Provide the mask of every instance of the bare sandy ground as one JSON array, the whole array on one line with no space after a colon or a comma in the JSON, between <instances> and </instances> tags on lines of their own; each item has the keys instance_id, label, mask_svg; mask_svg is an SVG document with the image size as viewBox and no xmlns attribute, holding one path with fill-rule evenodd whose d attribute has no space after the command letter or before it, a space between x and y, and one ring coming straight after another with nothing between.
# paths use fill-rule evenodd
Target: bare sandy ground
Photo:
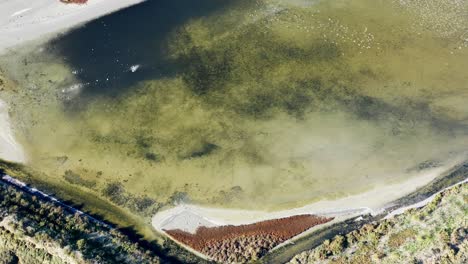
<instances>
[{"instance_id":1,"label":"bare sandy ground","mask_svg":"<svg viewBox=\"0 0 468 264\"><path fill-rule=\"evenodd\" d=\"M214 208L205 207L189 204L182 204L175 207L158 213L153 217L152 222L155 229L162 233L164 229L179 229L188 232L194 232L200 226L244 225L267 220L275 219L304 214L311 214L321 216L345 218L369 213L373 214L377 214L383 211L388 204L392 201L405 196L428 184L437 177L446 173L466 159L466 155L463 155L444 166L425 170L414 175L407 180L402 182L377 186L371 190L363 193L341 198L334 200L326 200L320 201L301 207L287 210L271 212L228 209Z\"/></svg>"},{"instance_id":2,"label":"bare sandy ground","mask_svg":"<svg viewBox=\"0 0 468 264\"><path fill-rule=\"evenodd\" d=\"M60 32L85 22L134 4L139 3L145 0L90 0L86 5L65 4L57 0L0 0L0 55L16 45L42 37L44 41L49 37L53 37ZM16 141L9 120L8 111L8 107L0 98L0 158L5 160L22 163L26 162L26 156L20 145Z\"/></svg>"},{"instance_id":3,"label":"bare sandy ground","mask_svg":"<svg viewBox=\"0 0 468 264\"><path fill-rule=\"evenodd\" d=\"M9 48L18 44L35 39L39 37L47 35L52 36L57 32L80 24L118 10L145 1L143 0L89 0L87 4L81 5L62 3L58 0L0 0L0 54Z\"/></svg>"}]
</instances>

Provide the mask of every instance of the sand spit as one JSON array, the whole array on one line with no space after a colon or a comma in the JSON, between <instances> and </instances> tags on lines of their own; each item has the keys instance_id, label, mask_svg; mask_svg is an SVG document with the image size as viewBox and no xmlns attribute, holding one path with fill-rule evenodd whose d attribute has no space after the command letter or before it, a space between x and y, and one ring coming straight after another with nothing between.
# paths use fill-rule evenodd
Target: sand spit
<instances>
[{"instance_id":1,"label":"sand spit","mask_svg":"<svg viewBox=\"0 0 468 264\"><path fill-rule=\"evenodd\" d=\"M6 51L11 47L24 42L32 40L45 35L50 35L61 30L75 26L79 24L113 12L118 10L145 1L143 0L95 0L89 1L85 4L75 5L77 4L66 4L58 0L36 0L32 1L26 0L12 0L8 1L0 1L0 54Z\"/></svg>"},{"instance_id":2,"label":"sand spit","mask_svg":"<svg viewBox=\"0 0 468 264\"><path fill-rule=\"evenodd\" d=\"M209 223L220 226L223 225L243 225L255 223L261 221L283 218L295 215L311 214L331 217L335 217L343 215L365 214L370 213L377 214L385 208L388 203L411 193L415 191L419 188L428 184L437 177L446 174L458 165L462 163L466 160L466 154L463 154L443 166L434 168L427 169L417 172L410 176L408 180L391 184L383 184L372 189L366 192L332 200L324 200L316 202L300 207L286 210L269 212L265 211L243 210L215 208L206 207L189 204L182 204L170 209L158 212L152 219L152 223L156 230L163 232L164 229L180 229L188 232L192 232L200 226L196 223ZM184 215L188 217L196 217L200 221L183 221ZM177 219L177 224L173 221Z\"/></svg>"},{"instance_id":3,"label":"sand spit","mask_svg":"<svg viewBox=\"0 0 468 264\"><path fill-rule=\"evenodd\" d=\"M165 230L166 233L176 240L208 256L214 260L223 263L237 263L258 258L279 244L315 226L326 223L334 218L329 218L311 215L299 215L285 218L264 221L253 224L236 226L231 225L218 227L199 227L194 234L177 229L173 230Z\"/></svg>"},{"instance_id":4,"label":"sand spit","mask_svg":"<svg viewBox=\"0 0 468 264\"><path fill-rule=\"evenodd\" d=\"M225 239L217 240L209 240L213 235L221 231L212 230L228 230L235 234L232 230L233 226L257 228L256 224L285 219L296 219L291 217L320 216L328 220L320 224L330 222L334 218L341 221L362 215L370 214L375 215L383 213L391 206L391 202L414 192L419 188L427 185L436 178L450 173L467 159L465 153L444 166L423 170L406 181L398 183L383 185L363 193L334 200L326 200L317 202L301 207L287 210L271 212L213 208L184 204L179 205L174 208L157 213L152 220L153 227L160 232L169 234L171 238L207 256L219 261L229 258L246 257L240 253L247 250L240 250L233 245L243 244L248 245L256 244L255 239L239 235L241 240L234 239L227 234ZM312 225L282 241L276 240L267 235L266 236L270 242L266 242L265 238L258 238L259 243L276 243L273 248L290 240L294 240L314 229ZM223 247L230 248L234 255L227 254ZM251 256L255 256L259 252L254 250ZM270 231L274 232L275 226ZM205 240L214 241L209 243ZM270 250L264 248L261 250Z\"/></svg>"}]
</instances>

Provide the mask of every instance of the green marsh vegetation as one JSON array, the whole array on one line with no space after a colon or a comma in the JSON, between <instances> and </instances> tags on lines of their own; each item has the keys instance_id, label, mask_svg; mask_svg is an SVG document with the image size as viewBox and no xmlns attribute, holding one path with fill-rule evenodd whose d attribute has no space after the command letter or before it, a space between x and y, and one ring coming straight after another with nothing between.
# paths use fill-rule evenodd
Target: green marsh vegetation
<instances>
[{"instance_id":1,"label":"green marsh vegetation","mask_svg":"<svg viewBox=\"0 0 468 264\"><path fill-rule=\"evenodd\" d=\"M443 162L465 151L468 144L468 107L464 99L468 94L468 38L466 29L468 5L462 1L412 1L407 4L389 0L283 1L266 0L262 1L239 1L238 5L203 18L194 19L174 30L167 40L167 59L177 66L177 74L142 81L116 97L97 96L84 97L72 71L59 57L46 51L19 52L2 57L2 68L17 85L15 89L2 91L2 97L10 103L12 117L19 139L29 155L29 166L44 174L39 180L55 186L66 186L91 193L145 219L158 210L181 201L214 206L269 210L297 206L319 199L341 197L377 186L406 179L413 168L427 161Z\"/></svg>"}]
</instances>

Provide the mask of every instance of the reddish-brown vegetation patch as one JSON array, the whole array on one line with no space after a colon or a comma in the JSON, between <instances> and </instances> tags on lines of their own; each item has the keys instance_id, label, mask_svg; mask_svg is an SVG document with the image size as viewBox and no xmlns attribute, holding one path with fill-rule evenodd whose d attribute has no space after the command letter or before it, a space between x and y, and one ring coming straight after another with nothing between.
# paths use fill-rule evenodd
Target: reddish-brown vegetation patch
<instances>
[{"instance_id":1,"label":"reddish-brown vegetation patch","mask_svg":"<svg viewBox=\"0 0 468 264\"><path fill-rule=\"evenodd\" d=\"M87 3L88 0L60 0L60 2L67 3L67 4L71 3L76 4L83 4Z\"/></svg>"},{"instance_id":2,"label":"reddish-brown vegetation patch","mask_svg":"<svg viewBox=\"0 0 468 264\"><path fill-rule=\"evenodd\" d=\"M217 261L227 263L240 262L240 263L259 258L267 252L279 244L305 231L314 226L331 221L334 218L327 218L311 215L299 215L291 217L264 221L253 224L237 226L225 226L208 228L200 226L194 234L179 230L163 230L176 240L212 258Z\"/></svg>"}]
</instances>

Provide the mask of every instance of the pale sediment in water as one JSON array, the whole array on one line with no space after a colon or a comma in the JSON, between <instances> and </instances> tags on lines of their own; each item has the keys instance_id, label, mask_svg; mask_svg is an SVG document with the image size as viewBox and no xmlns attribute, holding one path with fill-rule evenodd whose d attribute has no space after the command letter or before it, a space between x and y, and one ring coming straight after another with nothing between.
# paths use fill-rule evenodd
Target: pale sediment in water
<instances>
[{"instance_id":1,"label":"pale sediment in water","mask_svg":"<svg viewBox=\"0 0 468 264\"><path fill-rule=\"evenodd\" d=\"M24 152L21 145L17 142L14 135L10 124L10 120L8 112L8 108L6 104L0 98L0 159L19 163L23 163L27 160Z\"/></svg>"}]
</instances>

